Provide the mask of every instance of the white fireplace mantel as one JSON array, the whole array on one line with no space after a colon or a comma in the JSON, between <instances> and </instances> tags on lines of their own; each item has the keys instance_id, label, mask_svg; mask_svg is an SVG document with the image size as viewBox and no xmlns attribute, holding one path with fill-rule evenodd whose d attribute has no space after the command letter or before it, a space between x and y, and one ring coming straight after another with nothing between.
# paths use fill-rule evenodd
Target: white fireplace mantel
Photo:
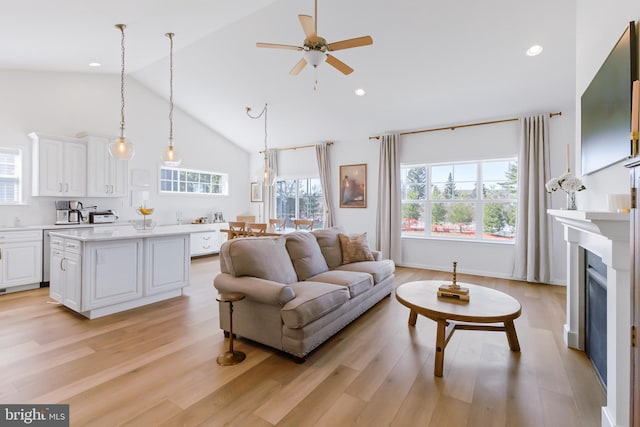
<instances>
[{"instance_id":1,"label":"white fireplace mantel","mask_svg":"<svg viewBox=\"0 0 640 427\"><path fill-rule=\"evenodd\" d=\"M602 408L602 418L601 423L602 427L629 426L630 348L630 326L631 322L630 285L630 213L560 210L549 209L548 213L564 226L564 239L567 243L567 304L566 323L564 327L564 340L569 347L584 350L585 316L585 274L584 253L585 249L599 256L607 267L607 406Z\"/></svg>"}]
</instances>

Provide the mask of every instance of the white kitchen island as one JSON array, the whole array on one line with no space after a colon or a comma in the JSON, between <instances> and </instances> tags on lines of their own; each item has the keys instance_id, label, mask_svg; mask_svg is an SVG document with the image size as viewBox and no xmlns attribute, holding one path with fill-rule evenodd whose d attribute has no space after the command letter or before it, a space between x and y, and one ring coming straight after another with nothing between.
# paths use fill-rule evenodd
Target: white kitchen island
<instances>
[{"instance_id":1,"label":"white kitchen island","mask_svg":"<svg viewBox=\"0 0 640 427\"><path fill-rule=\"evenodd\" d=\"M130 226L107 229L56 231L50 233L50 259L51 263L50 296L63 305L91 319L138 307L182 295L183 288L189 284L190 259L190 233L200 229L196 225L158 226L152 230L139 231Z\"/></svg>"}]
</instances>

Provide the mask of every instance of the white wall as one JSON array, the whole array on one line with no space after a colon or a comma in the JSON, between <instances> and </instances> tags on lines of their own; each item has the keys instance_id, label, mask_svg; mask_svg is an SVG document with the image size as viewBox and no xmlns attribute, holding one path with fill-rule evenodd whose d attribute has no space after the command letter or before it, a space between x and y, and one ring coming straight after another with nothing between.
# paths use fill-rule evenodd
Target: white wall
<instances>
[{"instance_id":1,"label":"white wall","mask_svg":"<svg viewBox=\"0 0 640 427\"><path fill-rule=\"evenodd\" d=\"M609 2L604 2L596 0L577 1L576 59L576 140L579 147L580 136L580 97L593 78L630 21L640 21L640 3L636 0L613 0ZM607 195L613 193L629 193L629 174L622 161L582 178L588 190L578 193L579 209L592 210L607 210ZM580 173L580 153L578 149L576 156L578 168Z\"/></svg>"},{"instance_id":2,"label":"white wall","mask_svg":"<svg viewBox=\"0 0 640 427\"><path fill-rule=\"evenodd\" d=\"M2 98L0 105L0 146L15 146L24 149L24 193L26 205L20 206L4 206L0 208L0 227L13 226L15 218L19 217L23 225L52 224L55 220L54 197L31 197L31 141L27 135L33 131L53 136L73 136L82 131L99 135L117 135L119 131L120 113L120 76L113 75L43 72L0 71L0 91ZM182 167L230 174L229 196L186 196L180 195L162 196L158 195L158 170L161 150L166 146L168 134L168 102L142 86L130 77L126 77L126 108L125 113L127 136L135 143L136 155L129 163L129 168L149 171L151 178L150 205L155 207L154 218L158 223L175 223L176 210L181 210L185 221L220 210L229 218L249 209L248 153L184 113L178 109L174 110L174 131L175 145L183 154ZM123 199L80 199L85 205L96 204L102 209L118 209L123 220L135 219L136 215L128 197Z\"/></svg>"},{"instance_id":3,"label":"white wall","mask_svg":"<svg viewBox=\"0 0 640 427\"><path fill-rule=\"evenodd\" d=\"M351 233L367 232L370 245L374 248L376 240L376 217L379 147L378 140L336 141L330 148L333 196L336 207L336 223L343 226ZM400 158L402 163L489 159L498 157L517 156L520 125L518 121L500 124L405 136L401 137ZM459 272L497 277L511 277L514 255L514 245L476 242L462 242L409 238L402 240L403 265L437 270L450 271L453 260L457 260ZM550 119L552 176L558 176L566 170L566 144L570 144L573 153L574 129L574 112L572 106L549 107L548 112L562 111L562 115ZM339 165L367 163L367 209L339 208ZM279 175L285 177L318 176L314 149L278 152ZM565 249L561 227L553 223L552 282L564 284L566 275L564 257ZM565 206L565 199L559 193L552 196L552 208L561 208ZM252 157L252 171L260 166L258 155Z\"/></svg>"}]
</instances>

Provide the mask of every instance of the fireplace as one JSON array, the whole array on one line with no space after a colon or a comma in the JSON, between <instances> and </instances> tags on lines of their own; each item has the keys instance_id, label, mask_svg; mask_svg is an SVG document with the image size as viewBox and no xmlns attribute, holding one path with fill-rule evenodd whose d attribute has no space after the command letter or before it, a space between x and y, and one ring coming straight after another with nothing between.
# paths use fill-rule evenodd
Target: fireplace
<instances>
[{"instance_id":1,"label":"fireplace","mask_svg":"<svg viewBox=\"0 0 640 427\"><path fill-rule=\"evenodd\" d=\"M585 249L585 351L593 363L596 372L602 384L606 389L607 377L607 275L606 266L600 257Z\"/></svg>"},{"instance_id":2,"label":"fireplace","mask_svg":"<svg viewBox=\"0 0 640 427\"><path fill-rule=\"evenodd\" d=\"M606 385L607 405L601 411L601 427L629 426L630 396L631 349L630 342L631 308L630 299L631 280L630 271L630 215L626 213L573 211L565 210L548 210L549 214L562 224L566 243L567 289L567 298L566 323L564 327L564 340L568 347L587 351L587 341L594 338L587 338L587 318L585 314L587 305L602 308L602 299L606 300L604 317L606 318L606 357L601 374ZM598 268L607 274L594 275L605 285L591 290L594 294L590 296L586 286L587 268L586 251L590 252L600 259L603 265Z\"/></svg>"}]
</instances>

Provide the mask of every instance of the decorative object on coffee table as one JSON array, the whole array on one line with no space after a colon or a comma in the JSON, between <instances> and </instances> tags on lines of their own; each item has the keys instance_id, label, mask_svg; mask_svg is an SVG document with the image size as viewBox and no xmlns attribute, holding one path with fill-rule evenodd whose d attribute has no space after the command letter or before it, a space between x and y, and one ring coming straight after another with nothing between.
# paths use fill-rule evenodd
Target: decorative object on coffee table
<instances>
[{"instance_id":1,"label":"decorative object on coffee table","mask_svg":"<svg viewBox=\"0 0 640 427\"><path fill-rule=\"evenodd\" d=\"M216 300L220 302L229 303L229 321L230 319L229 328L229 349L227 352L220 354L217 358L217 364L224 366L228 366L237 364L243 361L246 357L245 353L239 351L235 351L233 345L234 338L233 329L233 303L245 299L245 295L238 292L221 293Z\"/></svg>"},{"instance_id":2,"label":"decorative object on coffee table","mask_svg":"<svg viewBox=\"0 0 640 427\"><path fill-rule=\"evenodd\" d=\"M439 287L437 294L438 297L453 298L465 301L469 301L469 288L459 286L457 283L456 276L457 261L453 261L453 275L451 284L444 284Z\"/></svg>"}]
</instances>

